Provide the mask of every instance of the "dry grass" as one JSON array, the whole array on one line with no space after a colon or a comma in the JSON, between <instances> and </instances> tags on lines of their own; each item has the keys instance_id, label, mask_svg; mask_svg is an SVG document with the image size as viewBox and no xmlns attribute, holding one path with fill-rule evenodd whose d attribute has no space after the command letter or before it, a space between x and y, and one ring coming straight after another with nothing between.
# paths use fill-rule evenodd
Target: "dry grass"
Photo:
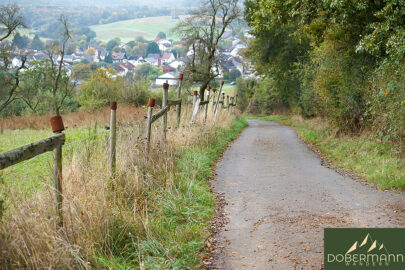
<instances>
[{"instance_id":1,"label":"dry grass","mask_svg":"<svg viewBox=\"0 0 405 270\"><path fill-rule=\"evenodd\" d=\"M109 107L105 107L105 108L91 112L81 110L77 112L62 115L65 127L69 128L93 126L96 122L99 124L105 124L109 123ZM12 130L23 129L32 129L37 130L46 129L50 129L50 124L49 120L52 115L42 115L40 116L15 116L8 118L0 118L0 129L8 129ZM146 109L129 105L119 105L117 112L117 118L121 121L131 121L141 119L147 114Z\"/></svg>"},{"instance_id":2,"label":"dry grass","mask_svg":"<svg viewBox=\"0 0 405 270\"><path fill-rule=\"evenodd\" d=\"M160 140L161 129L159 124L153 126L152 145L150 155L145 152L144 141L144 130L142 126L122 126L118 132L117 157L117 174L112 178L107 168L107 141L103 139L94 141L90 146L74 153L70 165L63 168L64 228L57 230L53 210L53 192L51 184L45 191L38 191L28 200L9 204L0 223L0 269L89 269L99 265L98 258L108 258L123 255L132 248L126 239L156 237L151 229L153 211L162 207L160 201L164 193L179 193L178 187L173 184L176 179L176 159L183 147L209 142L215 134L216 129L212 124L212 111L208 116L211 121L204 126L199 119L193 128L189 128L190 108L183 112L183 125L178 129L171 128L174 123L174 112L169 113L169 127L166 144ZM79 113L66 116L66 123L89 123L89 113ZM216 126L229 127L234 117L230 112L224 111L219 116ZM21 117L18 124L9 124L8 128L26 127L27 123ZM128 113L142 115L139 109L127 108ZM132 254L141 266L144 260L136 254ZM20 191L10 190L8 194L11 198ZM43 117L39 117L40 124L34 126L45 125ZM99 118L101 123L105 118ZM95 113L95 118L100 114Z\"/></svg>"}]
</instances>

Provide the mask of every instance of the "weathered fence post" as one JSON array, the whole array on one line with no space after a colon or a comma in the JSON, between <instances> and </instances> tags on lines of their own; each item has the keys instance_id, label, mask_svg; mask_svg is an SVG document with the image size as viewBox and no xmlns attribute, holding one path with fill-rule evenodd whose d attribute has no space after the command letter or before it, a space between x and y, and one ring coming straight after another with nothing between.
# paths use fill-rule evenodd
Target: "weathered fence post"
<instances>
[{"instance_id":1,"label":"weathered fence post","mask_svg":"<svg viewBox=\"0 0 405 270\"><path fill-rule=\"evenodd\" d=\"M193 104L192 107L194 111L194 107L196 103L197 99L198 91L194 91L193 94Z\"/></svg>"},{"instance_id":2,"label":"weathered fence post","mask_svg":"<svg viewBox=\"0 0 405 270\"><path fill-rule=\"evenodd\" d=\"M59 145L53 150L54 154L54 195L55 213L58 219L57 222L57 227L59 228L63 227L63 215L62 208L63 204L62 185L62 145ZM63 120L62 122L62 117L58 115L51 118L50 120L52 128L53 133L56 134L62 133L64 129Z\"/></svg>"},{"instance_id":3,"label":"weathered fence post","mask_svg":"<svg viewBox=\"0 0 405 270\"><path fill-rule=\"evenodd\" d=\"M216 99L215 100L216 94L216 88L213 88L212 90L213 94L212 99L212 110L214 113L215 109Z\"/></svg>"},{"instance_id":4,"label":"weathered fence post","mask_svg":"<svg viewBox=\"0 0 405 270\"><path fill-rule=\"evenodd\" d=\"M111 175L113 176L115 175L116 165L116 118L117 102L113 101L114 102L110 102L111 115L110 118L110 149L109 162Z\"/></svg>"},{"instance_id":5,"label":"weathered fence post","mask_svg":"<svg viewBox=\"0 0 405 270\"><path fill-rule=\"evenodd\" d=\"M151 134L152 118L152 114L153 108L155 104L155 99L149 98L148 105L147 126L147 130L146 137L147 141L146 148L149 153L150 147Z\"/></svg>"},{"instance_id":6,"label":"weathered fence post","mask_svg":"<svg viewBox=\"0 0 405 270\"><path fill-rule=\"evenodd\" d=\"M208 85L206 89L207 89L208 93L207 91L207 100L208 102L205 107L204 122L204 123L206 122L208 110L210 97L210 86Z\"/></svg>"},{"instance_id":7,"label":"weathered fence post","mask_svg":"<svg viewBox=\"0 0 405 270\"><path fill-rule=\"evenodd\" d=\"M221 81L220 91L219 89L217 99L215 106L214 113L214 123L215 125L217 115L218 113L218 107L221 94L224 83L224 81Z\"/></svg>"},{"instance_id":8,"label":"weathered fence post","mask_svg":"<svg viewBox=\"0 0 405 270\"><path fill-rule=\"evenodd\" d=\"M168 103L168 93L169 85L168 83L164 83L163 86L163 90L162 105L162 109L164 109L167 105L168 107L167 101ZM162 122L162 139L165 140L166 140L167 119L167 112L163 115Z\"/></svg>"},{"instance_id":9,"label":"weathered fence post","mask_svg":"<svg viewBox=\"0 0 405 270\"><path fill-rule=\"evenodd\" d=\"M229 111L229 95L227 95L226 98L226 107Z\"/></svg>"},{"instance_id":10,"label":"weathered fence post","mask_svg":"<svg viewBox=\"0 0 405 270\"><path fill-rule=\"evenodd\" d=\"M225 103L225 92L222 92L222 102L221 106L222 104L221 109L225 109L224 108L226 104Z\"/></svg>"},{"instance_id":11,"label":"weathered fence post","mask_svg":"<svg viewBox=\"0 0 405 270\"><path fill-rule=\"evenodd\" d=\"M178 128L180 127L181 111L181 103L177 105L176 106L176 111L177 117L176 128ZM180 82L177 94L177 98L180 99L181 99L181 91L183 78L183 74L181 72L178 77L180 81Z\"/></svg>"},{"instance_id":12,"label":"weathered fence post","mask_svg":"<svg viewBox=\"0 0 405 270\"><path fill-rule=\"evenodd\" d=\"M195 119L198 113L199 108L201 100L201 98L199 99L197 99L198 91L194 91L193 108L192 116L190 124L190 126L191 128L194 123Z\"/></svg>"}]
</instances>

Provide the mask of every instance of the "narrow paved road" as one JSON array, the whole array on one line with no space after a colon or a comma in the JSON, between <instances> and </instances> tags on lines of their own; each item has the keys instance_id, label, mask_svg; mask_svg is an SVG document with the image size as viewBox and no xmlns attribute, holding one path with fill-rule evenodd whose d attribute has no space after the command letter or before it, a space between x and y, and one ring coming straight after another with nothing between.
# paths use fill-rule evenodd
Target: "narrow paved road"
<instances>
[{"instance_id":1,"label":"narrow paved road","mask_svg":"<svg viewBox=\"0 0 405 270\"><path fill-rule=\"evenodd\" d=\"M249 121L249 126L229 148L216 168L217 178L213 183L215 191L224 195L227 203L224 210L229 222L218 236L218 240L223 249L215 258L215 269L320 269L323 261L323 227L405 227L405 195L380 191L347 177L342 176L331 169L322 166L320 158L301 141L293 129L272 122L258 121Z\"/></svg>"}]
</instances>

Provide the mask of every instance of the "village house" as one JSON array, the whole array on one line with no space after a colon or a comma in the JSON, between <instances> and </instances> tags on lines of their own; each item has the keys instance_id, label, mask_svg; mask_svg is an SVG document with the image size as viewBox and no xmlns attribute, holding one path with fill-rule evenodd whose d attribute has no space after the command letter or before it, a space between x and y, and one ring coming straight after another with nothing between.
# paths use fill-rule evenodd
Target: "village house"
<instances>
[{"instance_id":1,"label":"village house","mask_svg":"<svg viewBox=\"0 0 405 270\"><path fill-rule=\"evenodd\" d=\"M175 59L174 54L170 52L167 52L163 54L162 59L162 63L164 64L168 64L174 61Z\"/></svg>"},{"instance_id":2,"label":"village house","mask_svg":"<svg viewBox=\"0 0 405 270\"><path fill-rule=\"evenodd\" d=\"M148 54L146 58L144 60L152 65L160 67L161 65L161 58L160 54Z\"/></svg>"},{"instance_id":3,"label":"village house","mask_svg":"<svg viewBox=\"0 0 405 270\"><path fill-rule=\"evenodd\" d=\"M116 63L120 63L126 61L127 58L125 53L119 52L112 52L112 55L111 55L113 63L115 64Z\"/></svg>"},{"instance_id":4,"label":"village house","mask_svg":"<svg viewBox=\"0 0 405 270\"><path fill-rule=\"evenodd\" d=\"M160 86L167 82L170 85L177 85L178 83L178 79L177 81L178 75L178 73L172 72L167 72L169 73L164 73L164 74L156 78L155 82L155 86L156 85Z\"/></svg>"}]
</instances>

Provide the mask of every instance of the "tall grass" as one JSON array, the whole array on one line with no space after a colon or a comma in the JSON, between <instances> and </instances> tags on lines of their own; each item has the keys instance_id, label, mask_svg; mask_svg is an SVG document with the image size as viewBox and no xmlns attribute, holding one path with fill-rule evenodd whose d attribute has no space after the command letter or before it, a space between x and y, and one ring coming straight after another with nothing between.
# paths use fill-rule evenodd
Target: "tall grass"
<instances>
[{"instance_id":1,"label":"tall grass","mask_svg":"<svg viewBox=\"0 0 405 270\"><path fill-rule=\"evenodd\" d=\"M118 130L117 149L117 173L111 178L107 164L107 137L102 137L93 141L81 150L73 153L69 164L63 167L64 228L57 230L55 216L53 212L53 191L51 185L47 182L47 188L36 192L28 199L9 204L0 222L0 269L32 268L73 269L89 269L94 268L127 269L131 267L138 269L157 269L198 268L204 251L205 241L209 234L209 222L214 213L215 201L207 179L211 174L211 166L229 141L235 138L246 125L243 121L235 122L233 114L226 111L222 111L215 127L208 122L204 126L199 120L193 128L189 128L186 121L190 119L190 109L183 111L183 125L178 129L174 129L174 113L170 112L167 142L160 141L160 125L153 125L153 137L150 153L146 153L144 141L144 131L142 126L124 125ZM10 189L10 198L19 191ZM213 118L210 111L209 119Z\"/></svg>"},{"instance_id":2,"label":"tall grass","mask_svg":"<svg viewBox=\"0 0 405 270\"><path fill-rule=\"evenodd\" d=\"M109 106L98 110L92 111L79 110L80 111L62 115L65 127L69 128L86 127L94 125L94 123L103 124L109 123ZM0 133L4 130L19 130L23 129L38 130L46 129L51 131L49 118L54 115L46 114L48 115L28 116L14 116L7 118L0 118ZM131 121L141 119L147 114L146 109L130 105L119 105L119 109L117 111L117 118L121 121Z\"/></svg>"}]
</instances>

